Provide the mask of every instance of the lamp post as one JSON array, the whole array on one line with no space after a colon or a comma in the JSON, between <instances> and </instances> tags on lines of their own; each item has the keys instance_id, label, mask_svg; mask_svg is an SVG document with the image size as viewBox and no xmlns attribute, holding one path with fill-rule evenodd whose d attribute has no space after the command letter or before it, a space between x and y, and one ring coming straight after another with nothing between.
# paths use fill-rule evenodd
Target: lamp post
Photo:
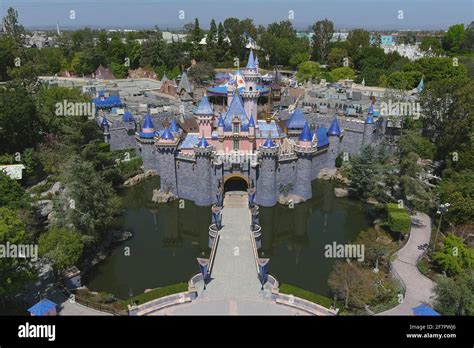
<instances>
[{"instance_id":1,"label":"lamp post","mask_svg":"<svg viewBox=\"0 0 474 348\"><path fill-rule=\"evenodd\" d=\"M438 225L433 247L433 251L435 251L436 248L438 235L440 231L440 227L442 222L443 215L447 212L450 205L450 203L449 203L440 204L440 205L436 213L440 215L440 219Z\"/></svg>"},{"instance_id":2,"label":"lamp post","mask_svg":"<svg viewBox=\"0 0 474 348\"><path fill-rule=\"evenodd\" d=\"M132 306L133 289L131 288L130 287L129 291L128 295L129 293L130 302L130 306Z\"/></svg>"}]
</instances>

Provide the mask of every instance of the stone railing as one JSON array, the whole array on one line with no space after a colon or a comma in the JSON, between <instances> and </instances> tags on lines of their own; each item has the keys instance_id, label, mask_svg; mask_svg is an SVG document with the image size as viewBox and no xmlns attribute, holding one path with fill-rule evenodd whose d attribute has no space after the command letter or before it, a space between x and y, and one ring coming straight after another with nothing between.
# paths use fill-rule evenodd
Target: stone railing
<instances>
[{"instance_id":1,"label":"stone railing","mask_svg":"<svg viewBox=\"0 0 474 348\"><path fill-rule=\"evenodd\" d=\"M181 304L191 302L192 298L190 292L186 291L187 292L183 292L166 296L150 301L138 306L128 306L130 316L142 316L162 309L167 307Z\"/></svg>"},{"instance_id":2,"label":"stone railing","mask_svg":"<svg viewBox=\"0 0 474 348\"><path fill-rule=\"evenodd\" d=\"M193 154L184 153L180 152L176 157L177 159L186 160L195 160L195 155Z\"/></svg>"},{"instance_id":3,"label":"stone railing","mask_svg":"<svg viewBox=\"0 0 474 348\"><path fill-rule=\"evenodd\" d=\"M288 306L293 307L299 310L302 310L311 314L319 316L336 316L338 311L333 309L329 309L313 302L291 295L278 293L280 292L273 291L272 295L275 299L276 303Z\"/></svg>"},{"instance_id":4,"label":"stone railing","mask_svg":"<svg viewBox=\"0 0 474 348\"><path fill-rule=\"evenodd\" d=\"M213 265L214 263L215 256L217 249L220 236L220 235L221 234L217 233L216 237L213 242L209 259L209 267L208 271L209 275L211 274Z\"/></svg>"}]
</instances>

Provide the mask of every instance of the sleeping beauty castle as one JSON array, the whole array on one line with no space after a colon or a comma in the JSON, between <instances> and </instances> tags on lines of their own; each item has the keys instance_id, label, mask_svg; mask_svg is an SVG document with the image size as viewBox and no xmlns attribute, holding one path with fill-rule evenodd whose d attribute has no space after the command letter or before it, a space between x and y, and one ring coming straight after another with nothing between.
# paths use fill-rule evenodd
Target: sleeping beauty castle
<instances>
[{"instance_id":1,"label":"sleeping beauty castle","mask_svg":"<svg viewBox=\"0 0 474 348\"><path fill-rule=\"evenodd\" d=\"M171 120L164 129L156 130L151 114L145 116L141 127L131 137L144 161L144 169L155 169L160 177L160 190L178 197L194 201L198 205L204 206L218 203L223 192L235 190L254 190L256 203L264 206L275 206L281 195L297 197L302 201L312 198L312 182L323 168L334 169L336 157L342 152L357 153L363 146L378 142L378 122L374 121L373 110L369 110L367 118L356 123L333 117L325 117L315 126L308 123L301 109L296 108L285 122L275 117L258 118L257 108L259 98L269 90L261 85L258 60L251 50L246 67L236 74L234 83L207 89L209 96L219 94L227 99L227 106L223 112L217 112L206 95L197 104L192 112L199 129L194 132L184 132L175 119ZM104 118L101 124L107 141L114 142L109 122ZM134 118L126 113L123 122L127 130L133 129Z\"/></svg>"}]
</instances>

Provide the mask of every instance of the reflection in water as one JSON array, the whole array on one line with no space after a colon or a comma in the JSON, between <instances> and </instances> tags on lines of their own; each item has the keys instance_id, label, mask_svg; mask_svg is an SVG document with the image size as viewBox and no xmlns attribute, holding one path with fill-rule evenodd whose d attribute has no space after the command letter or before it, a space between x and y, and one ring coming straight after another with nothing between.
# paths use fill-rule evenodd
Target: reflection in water
<instances>
[{"instance_id":1,"label":"reflection in water","mask_svg":"<svg viewBox=\"0 0 474 348\"><path fill-rule=\"evenodd\" d=\"M123 218L125 230L133 232L133 238L114 249L109 257L86 274L83 281L91 290L110 292L121 298L127 298L129 289L132 288L135 294L142 293L145 289L158 287L180 282L187 282L191 276L199 272L196 257L208 256L208 227L211 221L211 215L209 207L198 207L191 202L184 200L184 207L177 201L164 205L155 204L151 200L153 189L159 187L159 178L155 177L126 190L122 194L126 210ZM125 256L124 247L130 247L130 256Z\"/></svg>"},{"instance_id":2,"label":"reflection in water","mask_svg":"<svg viewBox=\"0 0 474 348\"><path fill-rule=\"evenodd\" d=\"M316 180L313 184L313 198L304 204L295 205L293 209L279 205L272 208L260 207L260 223L262 227L262 247L260 251L260 257L270 257L269 272L276 276L279 281L295 285L320 294L332 297L327 281L335 259L324 258L324 245L334 243L349 243L354 241L360 231L370 226L370 220L367 213L367 208L360 202L351 200L347 198L336 198L333 192L334 186L330 183Z\"/></svg>"},{"instance_id":3,"label":"reflection in water","mask_svg":"<svg viewBox=\"0 0 474 348\"><path fill-rule=\"evenodd\" d=\"M115 248L107 259L85 275L84 282L91 290L110 292L121 298L127 298L129 289L138 294L149 288L154 288L180 282L187 282L192 275L198 272L196 257L209 257L208 228L211 222L211 214L210 207L198 207L191 202L185 200L183 209L178 201L162 205L151 202L152 190L159 187L159 178L155 177L122 192L126 209L123 219L124 229L132 232L135 237ZM334 242L344 243L353 241L360 230L367 228L370 222L361 203L344 198L334 198L333 185L327 182L318 181L313 184L313 199L292 209L279 205L272 208L260 207L260 223L262 227L262 248L259 256L270 258L269 271L276 276L280 282L286 282L325 295L331 296L327 283L328 277L334 260L324 258L324 245ZM130 247L130 256L123 255L125 246Z\"/></svg>"}]
</instances>

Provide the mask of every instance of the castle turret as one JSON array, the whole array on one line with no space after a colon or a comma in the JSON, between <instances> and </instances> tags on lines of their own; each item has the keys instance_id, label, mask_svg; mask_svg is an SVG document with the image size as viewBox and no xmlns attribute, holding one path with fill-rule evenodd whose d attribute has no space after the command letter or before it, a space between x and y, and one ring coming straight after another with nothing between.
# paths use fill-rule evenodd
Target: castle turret
<instances>
[{"instance_id":1,"label":"castle turret","mask_svg":"<svg viewBox=\"0 0 474 348\"><path fill-rule=\"evenodd\" d=\"M248 125L249 131L249 137L255 138L255 124L253 116L251 114Z\"/></svg>"},{"instance_id":2,"label":"castle turret","mask_svg":"<svg viewBox=\"0 0 474 348\"><path fill-rule=\"evenodd\" d=\"M177 187L176 168L175 158L178 145L179 139L175 138L169 128L165 128L160 138L156 143L157 155L156 154L157 159L160 178L160 189L164 192L171 192L178 197Z\"/></svg>"},{"instance_id":3,"label":"castle turret","mask_svg":"<svg viewBox=\"0 0 474 348\"><path fill-rule=\"evenodd\" d=\"M307 200L312 197L312 188L311 184L312 174L312 161L317 149L317 145L313 141L313 135L309 127L308 123L305 123L297 143L294 147L294 151L297 157L296 172L296 182L294 190L295 194L300 196Z\"/></svg>"},{"instance_id":4,"label":"castle turret","mask_svg":"<svg viewBox=\"0 0 474 348\"><path fill-rule=\"evenodd\" d=\"M199 132L207 138L211 137L212 130L213 114L213 110L211 105L208 100L207 96L203 96L198 105L193 112L198 124L199 128Z\"/></svg>"},{"instance_id":5,"label":"castle turret","mask_svg":"<svg viewBox=\"0 0 474 348\"><path fill-rule=\"evenodd\" d=\"M342 133L336 116L334 116L333 120L328 130L329 145L328 154L328 160L327 164L329 168L334 168L335 164L336 157L339 155L340 145Z\"/></svg>"},{"instance_id":6,"label":"castle turret","mask_svg":"<svg viewBox=\"0 0 474 348\"><path fill-rule=\"evenodd\" d=\"M147 114L144 119L144 122L140 132L137 132L135 137L138 144L138 148L140 152L143 159L144 170L149 170L151 169L158 170L154 145L155 141L155 128L150 114Z\"/></svg>"},{"instance_id":7,"label":"castle turret","mask_svg":"<svg viewBox=\"0 0 474 348\"><path fill-rule=\"evenodd\" d=\"M195 158L194 173L196 180L194 181L195 203L199 206L204 206L211 205L213 197L212 198L211 181L211 164L213 147L209 144L203 134L199 142L194 147Z\"/></svg>"},{"instance_id":8,"label":"castle turret","mask_svg":"<svg viewBox=\"0 0 474 348\"><path fill-rule=\"evenodd\" d=\"M372 144L374 140L374 134L376 126L375 123L373 115L374 114L373 105L371 104L368 111L368 114L365 120L364 127L362 143L362 146L364 146Z\"/></svg>"},{"instance_id":9,"label":"castle turret","mask_svg":"<svg viewBox=\"0 0 474 348\"><path fill-rule=\"evenodd\" d=\"M110 128L109 123L105 116L103 116L101 123L101 127L103 131L104 141L104 143L109 143L110 137Z\"/></svg>"},{"instance_id":10,"label":"castle turret","mask_svg":"<svg viewBox=\"0 0 474 348\"><path fill-rule=\"evenodd\" d=\"M269 137L259 149L260 159L260 167L257 176L257 184L256 203L260 205L268 207L273 206L277 203L276 180L277 156L277 147L270 137Z\"/></svg>"},{"instance_id":11,"label":"castle turret","mask_svg":"<svg viewBox=\"0 0 474 348\"><path fill-rule=\"evenodd\" d=\"M257 104L259 93L257 90L257 84L260 79L260 75L259 75L252 50L251 49L247 65L244 71L245 86L245 90L242 95L244 102L244 108L247 115L255 115L257 118Z\"/></svg>"}]
</instances>

